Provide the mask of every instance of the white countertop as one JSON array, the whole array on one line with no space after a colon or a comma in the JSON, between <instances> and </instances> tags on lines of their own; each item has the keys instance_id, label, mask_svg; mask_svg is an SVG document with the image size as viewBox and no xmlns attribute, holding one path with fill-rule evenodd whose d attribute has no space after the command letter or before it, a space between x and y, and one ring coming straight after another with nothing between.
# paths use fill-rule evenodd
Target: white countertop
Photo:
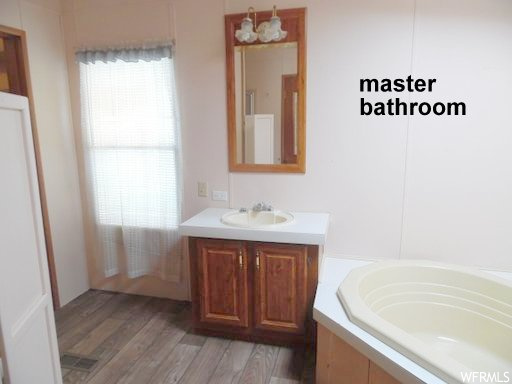
<instances>
[{"instance_id":1,"label":"white countertop","mask_svg":"<svg viewBox=\"0 0 512 384\"><path fill-rule=\"evenodd\" d=\"M207 208L180 225L180 234L187 236L240 240L274 242L285 243L306 244L323 245L325 243L329 221L329 214L325 213L312 213L290 212L294 217L294 221L287 224L273 226L266 228L245 228L229 226L221 222L221 216L228 212L237 211L232 209L214 208Z\"/></svg>"},{"instance_id":2,"label":"white countertop","mask_svg":"<svg viewBox=\"0 0 512 384\"><path fill-rule=\"evenodd\" d=\"M336 292L341 283L352 269L369 264L371 261L344 259L325 257L315 298L313 314L314 319L370 359L375 362L402 382L411 383L444 384L445 382L359 327L350 321L345 312ZM512 275L506 272L484 271L506 279L512 279Z\"/></svg>"}]
</instances>

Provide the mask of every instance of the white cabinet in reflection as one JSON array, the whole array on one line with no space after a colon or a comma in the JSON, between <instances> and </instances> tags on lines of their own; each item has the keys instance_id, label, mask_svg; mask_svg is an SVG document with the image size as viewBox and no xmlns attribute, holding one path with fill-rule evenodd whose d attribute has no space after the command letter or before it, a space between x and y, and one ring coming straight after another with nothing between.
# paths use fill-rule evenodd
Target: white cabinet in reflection
<instances>
[{"instance_id":1,"label":"white cabinet in reflection","mask_svg":"<svg viewBox=\"0 0 512 384\"><path fill-rule=\"evenodd\" d=\"M254 114L254 115L245 115L245 130L244 134L245 148L245 163L254 164L274 164L274 114Z\"/></svg>"}]
</instances>

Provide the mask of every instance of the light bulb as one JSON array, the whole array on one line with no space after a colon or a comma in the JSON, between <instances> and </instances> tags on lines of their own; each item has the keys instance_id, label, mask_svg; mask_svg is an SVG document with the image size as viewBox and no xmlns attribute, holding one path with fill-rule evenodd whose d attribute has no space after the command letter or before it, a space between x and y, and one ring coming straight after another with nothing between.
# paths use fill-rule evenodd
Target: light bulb
<instances>
[{"instance_id":1,"label":"light bulb","mask_svg":"<svg viewBox=\"0 0 512 384\"><path fill-rule=\"evenodd\" d=\"M282 30L281 27L281 21L279 17L277 16L272 16L270 20L269 27L270 32L269 33L271 37L271 40L276 41L282 40L282 39L286 38L287 34L287 32Z\"/></svg>"},{"instance_id":2,"label":"light bulb","mask_svg":"<svg viewBox=\"0 0 512 384\"><path fill-rule=\"evenodd\" d=\"M241 28L235 32L235 36L239 42L253 42L257 39L257 34L254 32L252 20L248 17L247 17L245 18L244 18L241 24Z\"/></svg>"}]
</instances>

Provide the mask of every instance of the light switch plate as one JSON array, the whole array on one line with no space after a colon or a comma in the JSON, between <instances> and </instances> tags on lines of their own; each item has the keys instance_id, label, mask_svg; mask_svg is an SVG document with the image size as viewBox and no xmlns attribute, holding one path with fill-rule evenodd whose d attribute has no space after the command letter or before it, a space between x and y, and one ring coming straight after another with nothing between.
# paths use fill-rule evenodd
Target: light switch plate
<instances>
[{"instance_id":1,"label":"light switch plate","mask_svg":"<svg viewBox=\"0 0 512 384\"><path fill-rule=\"evenodd\" d=\"M206 182L198 182L198 196L201 197L208 197L208 183Z\"/></svg>"},{"instance_id":2,"label":"light switch plate","mask_svg":"<svg viewBox=\"0 0 512 384\"><path fill-rule=\"evenodd\" d=\"M228 195L227 191L214 191L216 190L212 191L212 200L217 201L227 201L228 199Z\"/></svg>"}]
</instances>

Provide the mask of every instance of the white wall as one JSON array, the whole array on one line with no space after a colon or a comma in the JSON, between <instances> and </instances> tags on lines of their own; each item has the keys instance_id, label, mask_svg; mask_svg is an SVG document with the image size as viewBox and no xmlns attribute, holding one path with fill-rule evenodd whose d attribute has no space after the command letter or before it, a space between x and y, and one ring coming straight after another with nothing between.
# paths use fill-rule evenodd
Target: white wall
<instances>
[{"instance_id":1,"label":"white wall","mask_svg":"<svg viewBox=\"0 0 512 384\"><path fill-rule=\"evenodd\" d=\"M439 117L426 119L417 117L410 120L407 163L402 255L417 258L426 258L487 266L512 270L512 116L510 108L512 83L512 2L504 0L481 1L471 0L462 2L435 0L418 2L414 38L413 71L416 76L434 76L438 78L437 90L427 98L434 100L462 100L467 102L468 114L466 118Z\"/></svg>"},{"instance_id":2,"label":"white wall","mask_svg":"<svg viewBox=\"0 0 512 384\"><path fill-rule=\"evenodd\" d=\"M426 258L501 269L512 269L509 259L512 252L512 201L512 150L512 116L507 105L512 84L512 2L505 0L386 0L377 2L368 0L276 1L224 0L224 10L218 8L221 0L208 2L208 16L200 24L209 34L195 33L203 48L197 48L195 60L207 67L209 81L192 91L196 96L188 107L190 115L197 106L207 104L214 114L196 115L184 126L190 139L185 148L189 171L186 175L187 217L213 203L197 196L195 182L206 179L217 188L229 189L231 207L246 206L260 200L266 200L283 209L331 212L332 220L326 250L330 255L369 258ZM222 61L224 53L218 35L223 30L222 13L244 12L251 4L259 10L271 8L274 2L280 8L304 6L308 7L307 156L307 173L302 175L256 174L227 173L224 152L226 148L226 117L218 114L225 109L223 67L215 71L207 64ZM362 117L359 113L359 79L363 77L404 77L409 75L439 78L433 93L420 95L422 100L447 101L465 101L468 106L468 117ZM380 99L406 95L376 95ZM205 73L194 68L201 77Z\"/></svg>"},{"instance_id":3,"label":"white wall","mask_svg":"<svg viewBox=\"0 0 512 384\"><path fill-rule=\"evenodd\" d=\"M246 206L264 199L283 209L331 212L332 218L326 249L329 255L380 259L406 257L428 258L501 269L512 269L506 257L512 253L512 214L512 171L508 164L512 163L510 128L512 122L507 103L512 82L512 3L508 0L248 0L112 0L107 3L99 0L65 1L65 17L75 124L79 128L76 72L73 68L72 50L77 46L128 42L143 39L177 38L176 66L183 136L184 164L184 220L209 206ZM250 4L258 10L270 9L275 2L278 8L307 7L307 174L248 174L228 172L225 68L224 13L245 12ZM432 94L421 94L422 100L467 101L469 115L464 118L422 117L362 117L359 113L359 79L363 77L405 77L409 75L439 78ZM229 203L217 202L197 196L197 181L207 181L210 189L230 191ZM368 97L380 100L407 94L387 94ZM167 295L183 294L181 286Z\"/></svg>"},{"instance_id":4,"label":"white wall","mask_svg":"<svg viewBox=\"0 0 512 384\"><path fill-rule=\"evenodd\" d=\"M61 306L65 304L89 288L87 272L80 200L75 149L69 104L69 88L60 15L60 5L58 0L1 0L0 5L0 24L25 30L27 33L29 64L33 89L36 120L39 136L43 170L45 181L51 231Z\"/></svg>"},{"instance_id":5,"label":"white wall","mask_svg":"<svg viewBox=\"0 0 512 384\"><path fill-rule=\"evenodd\" d=\"M277 2L278 7L308 6L307 23L307 170L305 175L232 174L233 206L248 205L253 201L270 200L274 206L295 210L331 212L332 218L326 250L330 255L375 258L394 258L399 256L402 215L402 203L407 125L407 118L381 119L362 118L359 114L359 78L373 76L401 76L409 72L412 35L414 2L409 0L362 1ZM228 1L228 12L240 12L248 4ZM257 6L265 9L271 7L270 1Z\"/></svg>"}]
</instances>

